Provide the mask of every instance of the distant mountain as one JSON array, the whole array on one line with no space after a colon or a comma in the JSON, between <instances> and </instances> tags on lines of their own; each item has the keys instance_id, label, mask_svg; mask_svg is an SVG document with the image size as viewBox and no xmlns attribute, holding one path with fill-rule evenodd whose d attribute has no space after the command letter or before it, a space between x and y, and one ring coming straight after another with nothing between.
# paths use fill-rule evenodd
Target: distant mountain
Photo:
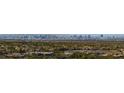
<instances>
[{"instance_id":1,"label":"distant mountain","mask_svg":"<svg viewBox=\"0 0 124 93\"><path fill-rule=\"evenodd\" d=\"M120 40L124 40L124 34L0 34L0 40L113 40L117 41Z\"/></svg>"}]
</instances>

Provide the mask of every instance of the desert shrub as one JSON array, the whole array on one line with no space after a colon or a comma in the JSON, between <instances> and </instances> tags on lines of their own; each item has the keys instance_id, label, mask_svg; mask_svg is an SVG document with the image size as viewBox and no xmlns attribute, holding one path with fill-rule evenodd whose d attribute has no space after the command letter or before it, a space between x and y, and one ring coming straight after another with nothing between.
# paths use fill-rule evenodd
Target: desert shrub
<instances>
[{"instance_id":1,"label":"desert shrub","mask_svg":"<svg viewBox=\"0 0 124 93\"><path fill-rule=\"evenodd\" d=\"M80 58L78 59L82 58L85 58L86 56L86 54L78 52L73 53L70 57L71 58Z\"/></svg>"},{"instance_id":2,"label":"desert shrub","mask_svg":"<svg viewBox=\"0 0 124 93\"><path fill-rule=\"evenodd\" d=\"M77 52L73 53L70 57L70 58L83 59L98 59L100 57L96 54L90 53L86 53Z\"/></svg>"}]
</instances>

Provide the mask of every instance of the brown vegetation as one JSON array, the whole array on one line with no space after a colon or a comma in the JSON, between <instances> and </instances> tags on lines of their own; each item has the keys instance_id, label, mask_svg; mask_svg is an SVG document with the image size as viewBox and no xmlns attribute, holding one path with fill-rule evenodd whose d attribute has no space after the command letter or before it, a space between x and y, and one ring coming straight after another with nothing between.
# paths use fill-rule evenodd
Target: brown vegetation
<instances>
[{"instance_id":1,"label":"brown vegetation","mask_svg":"<svg viewBox=\"0 0 124 93\"><path fill-rule=\"evenodd\" d=\"M51 59L51 58L53 59L57 58L58 59L102 59L100 58L105 59L103 58L107 59L120 58L124 58L124 42L120 41L32 41L28 42L24 41L0 41L0 58L28 58Z\"/></svg>"}]
</instances>

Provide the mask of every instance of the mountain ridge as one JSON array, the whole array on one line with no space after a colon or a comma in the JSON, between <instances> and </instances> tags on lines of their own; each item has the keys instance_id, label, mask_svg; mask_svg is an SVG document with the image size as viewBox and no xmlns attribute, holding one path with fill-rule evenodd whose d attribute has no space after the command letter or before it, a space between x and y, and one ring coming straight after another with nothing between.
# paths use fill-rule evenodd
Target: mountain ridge
<instances>
[{"instance_id":1,"label":"mountain ridge","mask_svg":"<svg viewBox=\"0 0 124 93\"><path fill-rule=\"evenodd\" d=\"M115 41L120 40L124 40L124 34L0 34L0 40L117 40Z\"/></svg>"}]
</instances>

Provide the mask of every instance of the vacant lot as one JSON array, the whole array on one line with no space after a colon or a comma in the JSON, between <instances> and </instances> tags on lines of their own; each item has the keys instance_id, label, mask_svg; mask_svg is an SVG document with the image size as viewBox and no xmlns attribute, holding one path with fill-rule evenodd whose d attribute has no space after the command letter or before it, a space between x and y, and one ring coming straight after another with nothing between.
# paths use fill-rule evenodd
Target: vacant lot
<instances>
[{"instance_id":1,"label":"vacant lot","mask_svg":"<svg viewBox=\"0 0 124 93\"><path fill-rule=\"evenodd\" d=\"M105 59L124 58L124 42L120 41L15 41L11 40L13 41L0 41L0 58L17 58L40 59Z\"/></svg>"}]
</instances>

